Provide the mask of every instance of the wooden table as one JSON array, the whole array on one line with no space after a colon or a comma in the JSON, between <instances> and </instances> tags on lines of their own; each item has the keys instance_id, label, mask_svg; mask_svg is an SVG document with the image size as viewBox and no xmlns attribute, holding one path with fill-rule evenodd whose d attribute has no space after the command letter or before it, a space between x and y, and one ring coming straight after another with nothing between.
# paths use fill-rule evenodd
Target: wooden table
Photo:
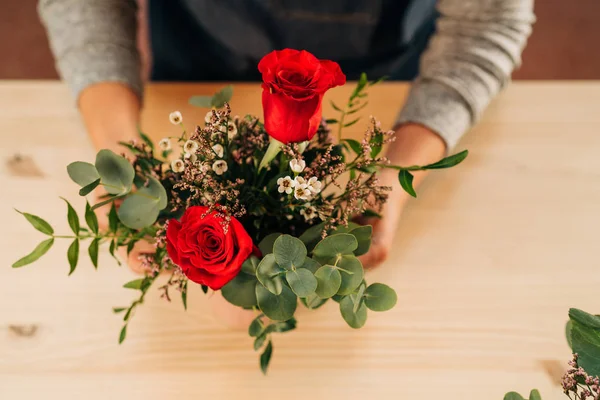
<instances>
[{"instance_id":1,"label":"wooden table","mask_svg":"<svg viewBox=\"0 0 600 400\"><path fill-rule=\"evenodd\" d=\"M120 286L134 276L126 267L117 267L105 250L97 272L86 259L71 278L67 278L66 243L60 243L39 263L14 271L9 264L32 249L41 237L11 207L38 213L66 233L66 208L59 195L82 205L64 167L71 160L92 160L93 154L69 93L61 83L39 82L5 82L0 84L1 180L0 239L3 261L0 271L0 399L262 399L266 398L309 399L500 399L509 389L524 392L537 386L546 399L563 399L556 381L570 355L563 333L569 305L600 313L598 259L598 228L600 224L600 82L516 83L493 103L480 124L461 141L460 148L469 148L472 154L460 168L434 173L405 213L390 260L368 278L391 284L399 294L398 306L389 313L371 313L366 328L355 332L344 324L334 303L317 312L300 314L298 331L276 337L274 358L268 378L261 375L247 333L226 330L207 313L205 299L198 289L189 294L190 309L185 313L177 300L170 304L152 295L136 315L123 346L116 344L121 321L110 308L127 304L135 294ZM144 127L155 139L174 132L167 113L180 108L187 124L202 120L205 111L186 106L189 95L212 93L218 85L151 85L147 91ZM371 90L371 105L363 113L377 116L389 127L408 90L405 84L386 84ZM237 85L232 106L236 113L261 113L258 85ZM344 101L352 87L348 86L332 91L327 97ZM18 154L31 160L23 171L8 161ZM20 335L14 329L31 325L39 327L32 336Z\"/></svg>"}]
</instances>

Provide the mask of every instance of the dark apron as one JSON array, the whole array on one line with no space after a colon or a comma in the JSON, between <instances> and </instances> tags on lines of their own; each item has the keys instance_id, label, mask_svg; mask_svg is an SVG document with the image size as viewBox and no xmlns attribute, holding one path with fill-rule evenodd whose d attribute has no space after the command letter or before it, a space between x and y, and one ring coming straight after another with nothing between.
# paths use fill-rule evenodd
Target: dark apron
<instances>
[{"instance_id":1,"label":"dark apron","mask_svg":"<svg viewBox=\"0 0 600 400\"><path fill-rule=\"evenodd\" d=\"M319 58L336 60L350 81L357 79L361 72L366 72L371 80L384 76L394 80L412 80L418 73L419 59L435 29L435 0L208 0L149 0L149 25L153 59L152 80L163 81L252 81L261 80L256 66L263 55L275 49L291 48L308 50Z\"/></svg>"}]
</instances>

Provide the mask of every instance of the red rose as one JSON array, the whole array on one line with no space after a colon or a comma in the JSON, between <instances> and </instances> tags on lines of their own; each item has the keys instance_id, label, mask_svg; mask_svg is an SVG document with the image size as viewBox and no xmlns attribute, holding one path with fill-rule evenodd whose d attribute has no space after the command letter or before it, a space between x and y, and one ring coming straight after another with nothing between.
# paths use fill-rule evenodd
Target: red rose
<instances>
[{"instance_id":1,"label":"red rose","mask_svg":"<svg viewBox=\"0 0 600 400\"><path fill-rule=\"evenodd\" d=\"M258 70L262 73L263 85L262 103L264 112L265 128L268 134L283 143L301 142L311 139L315 134L322 119L322 109L321 105L324 94L328 89L342 85L346 82L346 78L337 63L329 60L319 60L309 52L290 49L286 49L279 51L274 51L263 57L258 66Z\"/></svg>"},{"instance_id":2,"label":"red rose","mask_svg":"<svg viewBox=\"0 0 600 400\"><path fill-rule=\"evenodd\" d=\"M199 206L193 206L186 210L180 222L174 219L169 222L167 232L167 251L173 262L179 266L187 277L194 282L205 285L214 290L218 290L230 281L239 273L242 264L250 255L253 251L253 243L251 238L238 220L232 217L229 223L227 233L224 229L222 218L218 217L216 212L207 213L209 207Z\"/></svg>"}]
</instances>

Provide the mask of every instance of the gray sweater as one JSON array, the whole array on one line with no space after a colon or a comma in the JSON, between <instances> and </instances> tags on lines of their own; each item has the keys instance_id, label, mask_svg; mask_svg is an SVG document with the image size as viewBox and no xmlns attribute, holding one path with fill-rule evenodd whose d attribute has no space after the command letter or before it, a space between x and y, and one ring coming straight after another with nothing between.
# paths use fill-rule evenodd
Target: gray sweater
<instances>
[{"instance_id":1,"label":"gray sweater","mask_svg":"<svg viewBox=\"0 0 600 400\"><path fill-rule=\"evenodd\" d=\"M425 125L439 134L451 149L462 135L479 117L490 101L509 82L512 70L520 64L520 56L534 21L533 0L439 0L437 6L439 14L435 33L421 59L419 76L414 83L406 103L398 117L398 123L414 122ZM137 8L134 0L39 0L39 13L46 26L60 75L69 83L77 98L84 88L97 82L114 81L127 84L141 97L142 91L139 56L136 44Z\"/></svg>"}]
</instances>

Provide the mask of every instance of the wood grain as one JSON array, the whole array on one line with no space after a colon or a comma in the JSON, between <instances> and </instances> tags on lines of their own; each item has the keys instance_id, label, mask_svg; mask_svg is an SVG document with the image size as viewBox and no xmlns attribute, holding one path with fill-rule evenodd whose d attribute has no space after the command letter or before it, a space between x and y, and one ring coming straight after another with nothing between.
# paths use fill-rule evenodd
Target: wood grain
<instances>
[{"instance_id":1,"label":"wood grain","mask_svg":"<svg viewBox=\"0 0 600 400\"><path fill-rule=\"evenodd\" d=\"M41 214L60 231L67 232L66 208L58 196L65 196L81 208L83 204L67 176L64 165L73 160L93 160L93 153L66 87L56 82L0 82L1 181L0 244L4 260L0 269L0 399L258 399L285 394L288 399L362 398L499 399L509 390L527 391L539 387L545 399L563 399L556 381L556 365L564 365L570 356L563 334L567 310L570 305L598 312L597 230L600 225L600 83L515 83L493 103L481 122L459 145L472 153L460 168L434 173L404 214L392 255L384 266L368 274L368 280L387 282L397 290L400 302L391 313L370 313L366 328L356 331L347 328L333 303L314 313L300 312L298 331L276 337L274 357L269 377L262 377L247 333L226 330L209 315L203 293L192 288L186 313L176 299L170 304L151 294L130 325L128 339L121 347L116 342L121 323L110 307L126 305L135 294L120 286L135 275L125 267L119 268L103 250L98 272L85 259L73 276L67 278L66 243L59 243L41 262L15 271L9 264L33 248L42 235L32 229L11 207ZM189 95L213 93L217 85L162 85L149 85L142 127L156 139L175 132L167 117L170 110L181 109L187 127L202 119L206 111L186 106ZM378 115L388 127L408 90L404 84L385 84L371 91L371 106L363 113ZM235 113L260 113L259 86L237 84L232 106ZM43 176L14 175L4 162L17 154L30 157ZM352 88L348 86L331 92L329 98L342 102ZM19 335L13 327L38 327L32 335ZM359 135L359 123L350 134Z\"/></svg>"}]
</instances>

